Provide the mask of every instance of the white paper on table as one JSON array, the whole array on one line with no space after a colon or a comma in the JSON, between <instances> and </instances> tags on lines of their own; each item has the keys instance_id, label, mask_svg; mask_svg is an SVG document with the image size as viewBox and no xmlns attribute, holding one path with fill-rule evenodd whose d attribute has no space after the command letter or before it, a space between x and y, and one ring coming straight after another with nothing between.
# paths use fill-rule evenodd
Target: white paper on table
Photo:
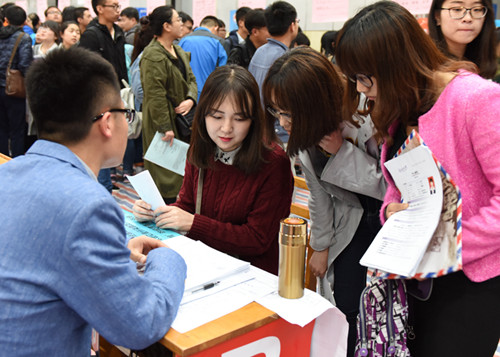
<instances>
[{"instance_id":1,"label":"white paper on table","mask_svg":"<svg viewBox=\"0 0 500 357\"><path fill-rule=\"evenodd\" d=\"M443 198L442 180L438 169L430 151L427 147L421 145L385 163L396 185L400 191L404 202L408 203L409 207L392 215L385 223L360 261L361 265L382 270L387 272L404 276L413 276L425 252L431 238L439 222Z\"/></svg>"},{"instance_id":2,"label":"white paper on table","mask_svg":"<svg viewBox=\"0 0 500 357\"><path fill-rule=\"evenodd\" d=\"M322 297L318 294L308 289L304 289L304 294L301 298L295 299L289 299L279 296L277 288L273 293L262 297L256 300L261 305L275 312L289 323L298 325L303 327L325 312L327 310L331 308L336 308L327 300ZM276 284L278 284L278 277L276 277Z\"/></svg>"},{"instance_id":3,"label":"white paper on table","mask_svg":"<svg viewBox=\"0 0 500 357\"><path fill-rule=\"evenodd\" d=\"M187 266L187 277L185 283L185 295L193 291L199 289L208 284L219 282L231 276L245 271L249 269L250 263L235 258L210 247L200 241L196 241L183 236L178 236L168 240L168 246L183 257Z\"/></svg>"},{"instance_id":4,"label":"white paper on table","mask_svg":"<svg viewBox=\"0 0 500 357\"><path fill-rule=\"evenodd\" d=\"M184 176L187 153L189 146L187 143L174 138L172 146L170 146L170 143L162 140L163 134L157 132L154 137L145 154L144 159L145 159L155 164L165 168L178 174Z\"/></svg>"},{"instance_id":5,"label":"white paper on table","mask_svg":"<svg viewBox=\"0 0 500 357\"><path fill-rule=\"evenodd\" d=\"M345 357L347 353L347 339L349 326L345 316L340 310L331 308L327 310L322 314L316 318L311 340L311 344L310 357L321 357L325 356L338 357Z\"/></svg>"},{"instance_id":6,"label":"white paper on table","mask_svg":"<svg viewBox=\"0 0 500 357\"><path fill-rule=\"evenodd\" d=\"M251 280L255 278L255 274L254 274L248 269L244 271L219 280L217 284L212 287L208 289L200 289L197 291L189 291L185 292L182 299L180 304L183 305L191 302L195 300L202 299L210 295L212 295L237 285Z\"/></svg>"},{"instance_id":7,"label":"white paper on table","mask_svg":"<svg viewBox=\"0 0 500 357\"><path fill-rule=\"evenodd\" d=\"M152 210L156 210L159 206L166 205L161 195L148 170L145 170L140 173L133 176L127 176L127 177L135 190L141 198L144 201L151 205Z\"/></svg>"},{"instance_id":8,"label":"white paper on table","mask_svg":"<svg viewBox=\"0 0 500 357\"><path fill-rule=\"evenodd\" d=\"M181 304L177 315L171 327L181 333L184 333L193 329L237 310L254 301L260 297L272 293L277 287L274 283L274 279L268 277L276 277L250 265L249 273L253 275L253 279L243 282L232 287L200 299L195 300L185 304Z\"/></svg>"}]
</instances>

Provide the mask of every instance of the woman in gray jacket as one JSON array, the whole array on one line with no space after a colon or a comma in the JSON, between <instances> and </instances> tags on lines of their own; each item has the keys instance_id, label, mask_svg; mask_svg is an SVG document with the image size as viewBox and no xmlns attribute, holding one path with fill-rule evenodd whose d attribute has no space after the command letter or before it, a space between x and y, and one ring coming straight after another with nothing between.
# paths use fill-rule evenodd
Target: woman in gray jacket
<instances>
[{"instance_id":1,"label":"woman in gray jacket","mask_svg":"<svg viewBox=\"0 0 500 357\"><path fill-rule=\"evenodd\" d=\"M360 265L359 261L380 228L378 214L385 191L386 184L379 166L379 146L373 137L374 131L370 118L359 118L359 128L342 121L342 97L344 86L332 63L324 56L309 48L298 48L287 53L278 59L270 69L263 87L264 101L270 130L273 122L277 119L290 136L286 154L293 156L298 154L310 193L308 205L311 217L311 237L310 244L314 251L309 264L312 272L318 277L327 279L333 291L336 305L346 316L349 323L348 356L353 356L356 337L356 320L361 292L366 284L366 268Z\"/></svg>"}]
</instances>

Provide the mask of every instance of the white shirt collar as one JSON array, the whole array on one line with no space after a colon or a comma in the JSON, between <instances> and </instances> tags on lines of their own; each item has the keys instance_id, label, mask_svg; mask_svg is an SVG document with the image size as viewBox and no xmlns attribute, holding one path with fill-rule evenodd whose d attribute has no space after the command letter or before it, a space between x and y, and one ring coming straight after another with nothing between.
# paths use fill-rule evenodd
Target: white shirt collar
<instances>
[{"instance_id":1,"label":"white shirt collar","mask_svg":"<svg viewBox=\"0 0 500 357\"><path fill-rule=\"evenodd\" d=\"M219 147L216 148L215 157L214 156L215 161L219 160L222 163L228 165L232 165L235 157L236 155L239 151L241 147L241 146L236 149L232 151L228 152L226 152L222 151Z\"/></svg>"}]
</instances>

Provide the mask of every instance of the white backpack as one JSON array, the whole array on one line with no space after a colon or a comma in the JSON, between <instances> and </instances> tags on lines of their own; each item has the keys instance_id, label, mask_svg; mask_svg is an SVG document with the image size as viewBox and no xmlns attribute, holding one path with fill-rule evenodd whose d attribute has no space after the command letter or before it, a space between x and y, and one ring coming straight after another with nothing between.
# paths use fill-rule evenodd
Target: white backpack
<instances>
[{"instance_id":1,"label":"white backpack","mask_svg":"<svg viewBox=\"0 0 500 357\"><path fill-rule=\"evenodd\" d=\"M126 81L122 79L122 81L124 88L120 90L121 99L124 102L125 108L135 109L135 101L134 94L131 89L129 85ZM129 123L128 130L128 139L135 139L139 137L141 133L142 125L142 112L136 111L135 120L131 123Z\"/></svg>"}]
</instances>

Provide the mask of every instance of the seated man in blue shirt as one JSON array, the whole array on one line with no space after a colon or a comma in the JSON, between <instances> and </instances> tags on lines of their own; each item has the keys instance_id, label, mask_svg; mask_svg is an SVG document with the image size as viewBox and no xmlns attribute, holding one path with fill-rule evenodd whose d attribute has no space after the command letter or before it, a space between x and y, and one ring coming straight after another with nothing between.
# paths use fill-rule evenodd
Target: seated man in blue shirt
<instances>
[{"instance_id":1,"label":"seated man in blue shirt","mask_svg":"<svg viewBox=\"0 0 500 357\"><path fill-rule=\"evenodd\" d=\"M0 307L0 355L13 356L89 356L92 326L111 343L135 349L145 348L164 336L176 315L183 294L186 266L182 258L159 241L144 236L127 241L122 211L105 188L95 180L100 168L117 166L122 160L127 140L127 120L133 119L133 112L124 109L119 93L120 87L113 67L99 55L78 47L67 50L54 50L45 59L32 64L26 78L27 93L40 138L26 154L0 166L0 215L3 221L0 233ZM144 276L139 276L135 262L146 263Z\"/></svg>"}]
</instances>

